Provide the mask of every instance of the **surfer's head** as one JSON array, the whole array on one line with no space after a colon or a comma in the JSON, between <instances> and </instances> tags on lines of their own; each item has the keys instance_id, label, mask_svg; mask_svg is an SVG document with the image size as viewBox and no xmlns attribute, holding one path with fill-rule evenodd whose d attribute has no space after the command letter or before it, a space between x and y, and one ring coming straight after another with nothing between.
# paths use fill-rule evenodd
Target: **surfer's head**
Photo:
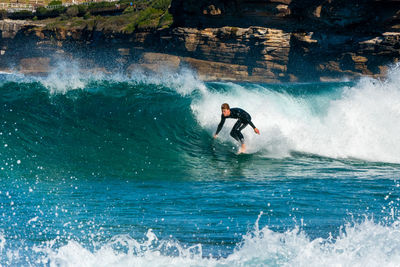
<instances>
[{"instance_id":1,"label":"surfer's head","mask_svg":"<svg viewBox=\"0 0 400 267\"><path fill-rule=\"evenodd\" d=\"M221 109L222 113L225 117L228 117L230 114L230 109L229 104L225 103L221 105Z\"/></svg>"}]
</instances>

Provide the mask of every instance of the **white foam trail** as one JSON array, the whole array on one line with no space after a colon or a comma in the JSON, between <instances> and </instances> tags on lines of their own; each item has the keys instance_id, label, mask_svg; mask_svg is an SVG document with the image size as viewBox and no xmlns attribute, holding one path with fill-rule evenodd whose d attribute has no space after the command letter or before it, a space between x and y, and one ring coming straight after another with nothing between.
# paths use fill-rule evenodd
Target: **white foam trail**
<instances>
[{"instance_id":1,"label":"white foam trail","mask_svg":"<svg viewBox=\"0 0 400 267\"><path fill-rule=\"evenodd\" d=\"M283 156L288 155L291 150L337 158L356 158L373 161L400 163L400 98L400 68L395 66L385 82L368 78L361 79L355 86L344 88L337 88L337 95L308 95L307 98L294 96L264 88L258 89L232 84L228 92L207 92L202 98L192 104L192 108L200 124L212 134L215 130L220 118L220 105L225 102L229 103L232 107L241 107L250 113L254 123L261 132L261 136L256 136L249 126L243 132L248 144L250 154L256 151L267 151L268 155ZM229 136L229 131L235 120L228 120L221 134L222 141L234 142Z\"/></svg>"}]
</instances>

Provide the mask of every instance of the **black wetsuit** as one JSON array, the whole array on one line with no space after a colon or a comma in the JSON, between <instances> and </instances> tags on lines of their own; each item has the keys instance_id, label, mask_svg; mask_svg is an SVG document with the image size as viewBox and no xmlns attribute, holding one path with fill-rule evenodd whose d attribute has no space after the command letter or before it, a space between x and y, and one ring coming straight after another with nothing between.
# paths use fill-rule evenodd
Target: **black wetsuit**
<instances>
[{"instance_id":1,"label":"black wetsuit","mask_svg":"<svg viewBox=\"0 0 400 267\"><path fill-rule=\"evenodd\" d=\"M227 117L228 118L238 119L231 131L230 134L233 138L243 144L244 140L244 138L241 132L249 123L253 128L253 129L257 127L251 122L251 117L247 112L242 109L238 108L231 108L230 111L230 115L226 117L222 114L221 115L221 120L217 128L216 135L219 133L223 126Z\"/></svg>"}]
</instances>

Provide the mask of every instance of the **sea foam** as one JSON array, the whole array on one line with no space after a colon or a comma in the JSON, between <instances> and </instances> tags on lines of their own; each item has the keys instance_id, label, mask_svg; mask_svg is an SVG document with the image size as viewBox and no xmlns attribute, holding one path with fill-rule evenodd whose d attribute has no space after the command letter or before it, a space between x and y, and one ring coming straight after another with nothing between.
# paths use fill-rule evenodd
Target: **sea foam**
<instances>
[{"instance_id":1,"label":"sea foam","mask_svg":"<svg viewBox=\"0 0 400 267\"><path fill-rule=\"evenodd\" d=\"M366 219L360 223L348 223L342 227L338 236L321 237L312 239L302 230L298 227L281 232L274 231L266 225L260 229L258 223L261 213L254 227L250 232L243 236L241 241L228 257L217 257L210 255L204 255L201 244L186 246L175 240L159 240L150 228L143 240L136 240L128 235L119 235L102 244L95 244L95 248L89 249L86 245L72 240L63 245L57 245L56 239L30 248L20 248L8 249L5 238L1 235L1 246L2 264L24 264L58 266L397 266L400 261L400 222L396 221L388 225L377 224L371 219Z\"/></svg>"},{"instance_id":2,"label":"sea foam","mask_svg":"<svg viewBox=\"0 0 400 267\"><path fill-rule=\"evenodd\" d=\"M250 126L243 130L244 136L247 141L249 153L261 151L269 156L287 156L293 151L314 154L327 157L340 158L355 158L364 160L394 163L400 163L400 97L399 81L400 77L400 67L395 66L385 81L368 78L363 78L352 85L345 85L337 83L329 94L314 94L315 84L308 84L309 92L301 95L291 94L284 91L275 90L273 86L263 85L249 85L229 84L229 90L217 91L208 91L198 100L193 101L192 109L200 125L209 131L210 135L215 131L220 119L220 105L225 102L229 103L232 107L241 107L250 113L253 122L260 131L261 135L255 135ZM225 128L229 129L221 132L220 137L223 142L235 142L229 135L229 131L235 121L228 119Z\"/></svg>"}]
</instances>

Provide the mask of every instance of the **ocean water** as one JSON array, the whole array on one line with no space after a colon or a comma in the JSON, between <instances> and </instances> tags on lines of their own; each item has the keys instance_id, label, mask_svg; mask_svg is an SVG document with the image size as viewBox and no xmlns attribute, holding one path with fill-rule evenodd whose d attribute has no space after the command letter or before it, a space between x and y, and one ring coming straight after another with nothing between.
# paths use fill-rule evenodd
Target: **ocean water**
<instances>
[{"instance_id":1,"label":"ocean water","mask_svg":"<svg viewBox=\"0 0 400 267\"><path fill-rule=\"evenodd\" d=\"M394 66L386 79L363 78L359 80L325 83L256 84L219 82L204 83L189 69L157 76L139 72L128 74L84 74L77 68L66 68L61 65L46 77L31 77L13 73L0 75L0 266L400 266L400 67ZM228 134L235 120L227 120L217 140L212 138L220 118L220 106L223 102L248 110L262 135L256 135L249 126L243 131L248 147L247 154L237 155L238 145Z\"/></svg>"}]
</instances>

